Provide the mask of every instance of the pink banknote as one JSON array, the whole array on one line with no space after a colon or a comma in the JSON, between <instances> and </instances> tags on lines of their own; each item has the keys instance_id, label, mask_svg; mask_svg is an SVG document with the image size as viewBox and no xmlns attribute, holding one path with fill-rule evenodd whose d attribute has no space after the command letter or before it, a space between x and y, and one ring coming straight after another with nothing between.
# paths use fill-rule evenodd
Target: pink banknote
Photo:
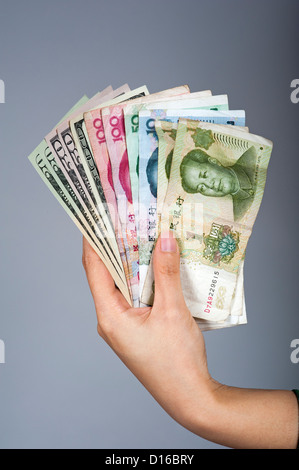
<instances>
[{"instance_id":1,"label":"pink banknote","mask_svg":"<svg viewBox=\"0 0 299 470\"><path fill-rule=\"evenodd\" d=\"M127 155L124 119L122 111L122 105L116 105L102 109L102 117L107 147L111 164L112 174L112 179L116 197L120 222L124 241L128 244L128 263L130 264L132 271L131 286L134 306L139 306L139 261L138 244L132 195L129 168L128 155Z\"/></svg>"},{"instance_id":2,"label":"pink banknote","mask_svg":"<svg viewBox=\"0 0 299 470\"><path fill-rule=\"evenodd\" d=\"M126 276L128 283L128 287L132 296L131 286L132 272L131 265L127 259L128 247L126 251L126 244L123 238L122 229L119 217L116 197L114 189L112 174L112 170L106 144L106 141L100 109L92 110L85 114L84 118L86 127L92 148L94 158L97 166L108 207L113 225Z\"/></svg>"}]
</instances>

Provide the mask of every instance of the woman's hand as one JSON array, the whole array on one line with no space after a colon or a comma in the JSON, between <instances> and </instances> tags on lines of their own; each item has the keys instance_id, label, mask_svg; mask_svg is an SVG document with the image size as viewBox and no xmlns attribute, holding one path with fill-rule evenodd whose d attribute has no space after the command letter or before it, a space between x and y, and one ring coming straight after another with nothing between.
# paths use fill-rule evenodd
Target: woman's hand
<instances>
[{"instance_id":1,"label":"woman's hand","mask_svg":"<svg viewBox=\"0 0 299 470\"><path fill-rule=\"evenodd\" d=\"M85 239L83 243L83 263L95 304L98 322L98 332L133 373L167 412L183 426L204 438L226 446L237 448L295 448L298 440L298 404L293 392L286 390L265 390L238 388L222 385L212 379L208 371L204 340L200 330L185 304L180 281L180 258L177 244L171 233L158 239L153 255L155 283L155 296L153 308L131 308L115 285L107 269Z\"/></svg>"},{"instance_id":2,"label":"woman's hand","mask_svg":"<svg viewBox=\"0 0 299 470\"><path fill-rule=\"evenodd\" d=\"M158 239L153 255L155 282L155 296L153 308L131 308L115 285L107 269L85 239L83 241L83 261L96 309L99 333L132 372L171 416L189 429L194 418L194 405L204 395L205 403L215 385L208 372L204 340L200 330L185 304L180 281L180 257L177 243L171 232Z\"/></svg>"}]
</instances>

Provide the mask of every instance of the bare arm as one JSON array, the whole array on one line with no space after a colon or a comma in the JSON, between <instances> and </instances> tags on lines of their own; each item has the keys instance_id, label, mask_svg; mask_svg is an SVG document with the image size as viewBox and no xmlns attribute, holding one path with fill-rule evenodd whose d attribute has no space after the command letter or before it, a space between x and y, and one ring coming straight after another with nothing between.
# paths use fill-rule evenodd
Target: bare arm
<instances>
[{"instance_id":1,"label":"bare arm","mask_svg":"<svg viewBox=\"0 0 299 470\"><path fill-rule=\"evenodd\" d=\"M171 237L158 240L154 253L155 289L155 300L152 308L131 308L116 287L106 268L85 239L83 241L83 263L96 308L99 334L167 412L177 421L191 431L208 440L233 448L295 448L298 440L298 403L292 391L243 389L222 385L211 377L208 370L204 338L186 306L181 288L180 276L179 252L175 239Z\"/></svg>"}]
</instances>

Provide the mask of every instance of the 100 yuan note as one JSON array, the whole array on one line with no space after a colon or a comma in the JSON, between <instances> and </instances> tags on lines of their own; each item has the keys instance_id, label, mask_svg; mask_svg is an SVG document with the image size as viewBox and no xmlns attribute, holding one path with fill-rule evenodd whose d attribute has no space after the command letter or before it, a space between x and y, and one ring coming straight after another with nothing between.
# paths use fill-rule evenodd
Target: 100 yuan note
<instances>
[{"instance_id":1,"label":"100 yuan note","mask_svg":"<svg viewBox=\"0 0 299 470\"><path fill-rule=\"evenodd\" d=\"M111 164L111 169L113 184L115 191L118 210L123 236L127 243L128 247L128 259L132 270L131 287L133 299L133 305L139 307L139 296L138 279L139 266L138 245L132 196L127 153L125 139L125 132L121 107L117 105L103 109L102 114L103 125L105 133L107 147Z\"/></svg>"},{"instance_id":2,"label":"100 yuan note","mask_svg":"<svg viewBox=\"0 0 299 470\"><path fill-rule=\"evenodd\" d=\"M264 138L230 127L183 119L179 119L178 127L169 181L162 213L161 228L174 230L179 242L181 254L181 276L185 300L193 316L210 321L225 320L229 315L238 272L263 195L268 165L272 149L272 143ZM143 292L145 302L150 295L152 286L147 285Z\"/></svg>"},{"instance_id":3,"label":"100 yuan note","mask_svg":"<svg viewBox=\"0 0 299 470\"><path fill-rule=\"evenodd\" d=\"M157 237L157 198L158 158L158 137L155 128L155 120L160 116L155 110L157 105L152 103L144 105L144 109L139 112L139 228L139 265L140 273L139 290L141 296L154 244ZM176 102L177 106L182 106L206 110L215 109L228 109L228 103L227 95L211 96L207 96L204 90L202 98L190 99L190 97L182 99ZM158 104L166 109L173 108L174 101L167 101Z\"/></svg>"},{"instance_id":4,"label":"100 yuan note","mask_svg":"<svg viewBox=\"0 0 299 470\"><path fill-rule=\"evenodd\" d=\"M124 242L121 225L119 217L118 210L112 175L112 169L107 147L102 118L99 109L84 114L84 119L88 135L91 143L93 155L96 163L105 195L109 210L114 226L115 233L119 244L125 255L127 278L131 287L131 280L133 276L131 263L127 259L127 255L129 258L128 245Z\"/></svg>"}]
</instances>

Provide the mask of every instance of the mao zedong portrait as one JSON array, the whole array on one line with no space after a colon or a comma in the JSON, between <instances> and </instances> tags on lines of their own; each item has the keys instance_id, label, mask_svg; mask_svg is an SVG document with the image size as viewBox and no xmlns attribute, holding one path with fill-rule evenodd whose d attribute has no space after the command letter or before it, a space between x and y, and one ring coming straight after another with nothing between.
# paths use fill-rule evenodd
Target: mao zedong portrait
<instances>
[{"instance_id":1,"label":"mao zedong portrait","mask_svg":"<svg viewBox=\"0 0 299 470\"><path fill-rule=\"evenodd\" d=\"M234 220L240 220L248 209L253 201L255 188L255 174L257 155L254 147L252 146L231 166L224 166L215 158L210 157L207 153L199 149L192 150L184 157L180 166L180 174L183 189L188 193L200 193L205 196L212 197L221 197L231 195L233 200Z\"/></svg>"}]
</instances>

